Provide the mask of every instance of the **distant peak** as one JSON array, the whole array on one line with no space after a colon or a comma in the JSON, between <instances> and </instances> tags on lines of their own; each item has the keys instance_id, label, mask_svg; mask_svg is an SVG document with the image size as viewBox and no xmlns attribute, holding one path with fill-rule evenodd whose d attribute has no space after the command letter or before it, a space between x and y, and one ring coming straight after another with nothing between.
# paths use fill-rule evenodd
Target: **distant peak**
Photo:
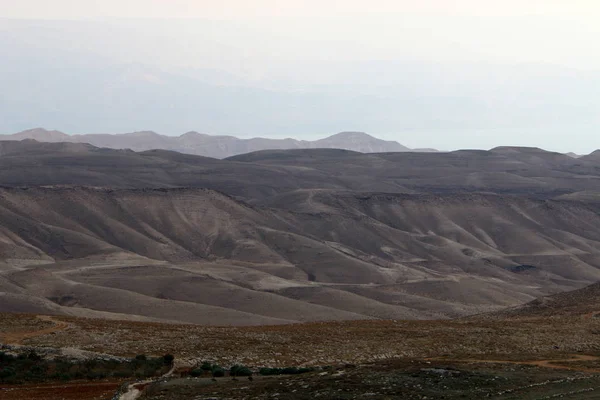
<instances>
[{"instance_id":1,"label":"distant peak","mask_svg":"<svg viewBox=\"0 0 600 400\"><path fill-rule=\"evenodd\" d=\"M490 151L495 152L548 152L538 147L516 146L499 146L490 150Z\"/></svg>"},{"instance_id":2,"label":"distant peak","mask_svg":"<svg viewBox=\"0 0 600 400\"><path fill-rule=\"evenodd\" d=\"M54 130L50 131L43 128L35 128L33 129L27 130L11 135L15 138L20 139L34 139L43 142L51 142L63 140L68 139L70 136L62 132Z\"/></svg>"},{"instance_id":3,"label":"distant peak","mask_svg":"<svg viewBox=\"0 0 600 400\"><path fill-rule=\"evenodd\" d=\"M328 138L359 138L372 139L376 139L376 138L364 132L352 131L345 131L333 135Z\"/></svg>"},{"instance_id":4,"label":"distant peak","mask_svg":"<svg viewBox=\"0 0 600 400\"><path fill-rule=\"evenodd\" d=\"M203 136L211 136L209 135L195 131L190 131L181 135L180 137L186 137Z\"/></svg>"},{"instance_id":5,"label":"distant peak","mask_svg":"<svg viewBox=\"0 0 600 400\"><path fill-rule=\"evenodd\" d=\"M138 131L136 132L127 133L124 135L136 137L153 136L163 136L153 131Z\"/></svg>"},{"instance_id":6,"label":"distant peak","mask_svg":"<svg viewBox=\"0 0 600 400\"><path fill-rule=\"evenodd\" d=\"M398 152L410 151L411 150L395 141L389 141L380 139L372 136L364 132L345 131L323 139L312 142L314 148L319 146L339 148L367 153Z\"/></svg>"}]
</instances>

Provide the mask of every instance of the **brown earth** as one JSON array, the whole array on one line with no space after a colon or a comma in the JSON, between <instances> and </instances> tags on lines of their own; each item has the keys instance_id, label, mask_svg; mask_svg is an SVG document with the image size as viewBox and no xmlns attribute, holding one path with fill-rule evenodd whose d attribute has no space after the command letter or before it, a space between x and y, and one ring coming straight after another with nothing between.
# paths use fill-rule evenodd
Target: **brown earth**
<instances>
[{"instance_id":1,"label":"brown earth","mask_svg":"<svg viewBox=\"0 0 600 400\"><path fill-rule=\"evenodd\" d=\"M334 367L300 377L261 378L251 382L196 380L169 378L147 386L141 398L160 399L225 397L233 399L272 398L268 394L281 393L281 399L308 399L317 395L325 399L358 399L368 395L374 399L398 398L416 399L442 392L451 399L482 393L497 399L537 399L555 395L564 398L591 399L600 387L597 377L600 372L600 319L590 317L589 309L600 310L600 299L595 285L571 293L552 296L545 300L548 312L551 307L554 315L539 315L534 302L510 313L495 313L454 320L422 321L391 320L385 321L351 321L251 327L216 327L78 318L59 316L47 317L23 314L0 314L0 334L20 338L21 344L36 347L72 348L130 357L136 354L158 355L173 352L180 367L198 365L205 360L226 367L241 363L252 368L293 366ZM99 398L103 384L78 384L39 386L40 393L26 385L7 393L15 398L47 399L51 388L68 397L72 391L80 394L82 400ZM578 310L572 302L584 298L588 301ZM83 389L92 391L89 397Z\"/></svg>"},{"instance_id":2,"label":"brown earth","mask_svg":"<svg viewBox=\"0 0 600 400\"><path fill-rule=\"evenodd\" d=\"M81 382L58 383L38 384L14 385L0 386L0 398L4 400L110 400L118 389L123 383L123 381L111 381L91 382L83 381Z\"/></svg>"},{"instance_id":3,"label":"brown earth","mask_svg":"<svg viewBox=\"0 0 600 400\"><path fill-rule=\"evenodd\" d=\"M25 340L41 336L49 335L64 330L69 326L66 322L60 321L51 316L40 315L36 318L44 323L48 322L52 324L47 328L37 330L27 331L20 330L14 331L9 330L1 335L0 338L1 344L18 345L22 344Z\"/></svg>"}]
</instances>

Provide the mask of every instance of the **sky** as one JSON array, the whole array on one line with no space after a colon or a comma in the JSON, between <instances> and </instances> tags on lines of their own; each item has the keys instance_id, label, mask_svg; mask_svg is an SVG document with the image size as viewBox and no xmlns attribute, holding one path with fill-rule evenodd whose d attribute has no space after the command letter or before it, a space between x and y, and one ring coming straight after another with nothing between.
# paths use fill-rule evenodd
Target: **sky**
<instances>
[{"instance_id":1,"label":"sky","mask_svg":"<svg viewBox=\"0 0 600 400\"><path fill-rule=\"evenodd\" d=\"M421 0L417 2L410 0L372 0L368 2L361 0L225 0L218 1L208 0L66 0L1 0L0 5L0 15L9 18L52 18L56 19L75 18L119 17L124 18L229 18L304 16L316 17L371 13L428 13L450 15L522 16L535 15L568 16L587 19L591 21L600 17L600 6L596 0L529 0L525 1L509 0L500 1L480 0Z\"/></svg>"},{"instance_id":2,"label":"sky","mask_svg":"<svg viewBox=\"0 0 600 400\"><path fill-rule=\"evenodd\" d=\"M503 0L424 0L418 1L392 0L223 0L219 1L189 0L0 0L0 49L10 62L0 66L0 82L13 93L10 100L0 99L0 131L6 133L16 129L41 126L79 133L141 129L161 130L168 135L190 130L247 137L256 136L314 138L344 130L361 130L414 147L460 148L487 148L502 144L533 145L557 150L587 152L600 147L600 52L596 51L600 38L600 2L593 0ZM154 93L161 118L147 114L155 109L142 98L144 92ZM185 114L190 101L211 110L203 114ZM85 84L77 86L63 75L70 68ZM208 94L233 108L223 111L207 98ZM131 96L118 107L113 100L118 89L120 99ZM45 75L35 87L30 76ZM10 79L10 73L21 74L22 80Z\"/></svg>"}]
</instances>

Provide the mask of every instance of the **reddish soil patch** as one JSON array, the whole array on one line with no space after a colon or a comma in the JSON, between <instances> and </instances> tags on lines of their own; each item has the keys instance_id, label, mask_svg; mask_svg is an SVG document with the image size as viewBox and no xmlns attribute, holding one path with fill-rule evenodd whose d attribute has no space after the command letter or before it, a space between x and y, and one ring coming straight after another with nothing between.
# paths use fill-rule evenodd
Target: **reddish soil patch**
<instances>
[{"instance_id":1,"label":"reddish soil patch","mask_svg":"<svg viewBox=\"0 0 600 400\"><path fill-rule=\"evenodd\" d=\"M99 382L86 382L60 383L21 385L12 385L0 386L0 398L3 400L110 400L115 393L124 382L119 381L103 381Z\"/></svg>"}]
</instances>

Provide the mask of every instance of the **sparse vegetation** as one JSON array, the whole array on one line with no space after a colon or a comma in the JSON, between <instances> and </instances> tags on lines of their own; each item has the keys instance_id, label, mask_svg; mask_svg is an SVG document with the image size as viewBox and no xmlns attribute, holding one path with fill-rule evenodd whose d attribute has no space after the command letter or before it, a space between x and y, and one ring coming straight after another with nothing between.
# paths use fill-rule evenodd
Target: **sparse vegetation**
<instances>
[{"instance_id":1,"label":"sparse vegetation","mask_svg":"<svg viewBox=\"0 0 600 400\"><path fill-rule=\"evenodd\" d=\"M302 374L314 371L316 369L312 368L302 367L301 368L293 367L287 367L283 368L262 368L259 370L259 374L264 376L285 375L293 375Z\"/></svg>"},{"instance_id":2,"label":"sparse vegetation","mask_svg":"<svg viewBox=\"0 0 600 400\"><path fill-rule=\"evenodd\" d=\"M225 369L215 365L215 367L214 365L211 371L213 377L224 377L225 375Z\"/></svg>"},{"instance_id":3,"label":"sparse vegetation","mask_svg":"<svg viewBox=\"0 0 600 400\"><path fill-rule=\"evenodd\" d=\"M175 358L174 355L171 354L167 354L162 357L165 365L172 365L174 361Z\"/></svg>"},{"instance_id":4,"label":"sparse vegetation","mask_svg":"<svg viewBox=\"0 0 600 400\"><path fill-rule=\"evenodd\" d=\"M95 380L110 378L129 378L133 376L143 378L152 377L165 372L164 358L150 358L138 356L130 360L124 361L109 359L79 361L62 358L46 359L34 352L21 353L16 355L5 352L0 352L0 383L7 384L20 384L28 382L61 381L67 381L80 379Z\"/></svg>"},{"instance_id":5,"label":"sparse vegetation","mask_svg":"<svg viewBox=\"0 0 600 400\"><path fill-rule=\"evenodd\" d=\"M213 365L212 364L208 362L204 362L201 366L200 368L203 370L207 371L211 371L213 369Z\"/></svg>"},{"instance_id":6,"label":"sparse vegetation","mask_svg":"<svg viewBox=\"0 0 600 400\"><path fill-rule=\"evenodd\" d=\"M230 368L230 375L235 377L237 376L241 377L245 377L252 376L252 372L248 367L240 365L235 365Z\"/></svg>"}]
</instances>

